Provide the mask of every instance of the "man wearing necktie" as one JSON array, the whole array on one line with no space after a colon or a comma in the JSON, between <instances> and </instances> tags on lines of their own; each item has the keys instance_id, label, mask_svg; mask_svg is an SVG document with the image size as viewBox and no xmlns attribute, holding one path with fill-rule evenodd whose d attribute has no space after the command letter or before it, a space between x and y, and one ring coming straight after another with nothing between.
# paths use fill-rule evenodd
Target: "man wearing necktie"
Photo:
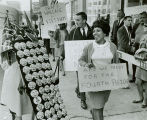
<instances>
[{"instance_id":1,"label":"man wearing necktie","mask_svg":"<svg viewBox=\"0 0 147 120\"><path fill-rule=\"evenodd\" d=\"M87 14L83 12L78 12L80 13L77 13L75 18L76 28L75 28L71 30L69 38L71 38L68 40L92 40L94 39L92 30L88 24L87 23ZM81 100L81 106L83 109L87 109L86 98L85 94L84 92L80 93L79 90L79 84L78 80L79 81L78 77L78 73L76 70L77 78L77 87L75 91L77 94L77 95Z\"/></svg>"},{"instance_id":2,"label":"man wearing necktie","mask_svg":"<svg viewBox=\"0 0 147 120\"><path fill-rule=\"evenodd\" d=\"M80 12L76 14L75 18L76 28L72 29L70 33L70 40L90 40L94 39L91 27L87 24L87 14L83 12Z\"/></svg>"},{"instance_id":3,"label":"man wearing necktie","mask_svg":"<svg viewBox=\"0 0 147 120\"><path fill-rule=\"evenodd\" d=\"M125 17L124 18L124 25L120 28L118 30L117 34L118 46L118 50L122 51L126 53L132 53L133 52L133 48L131 46L131 32L132 18L131 16L127 16Z\"/></svg>"},{"instance_id":4,"label":"man wearing necktie","mask_svg":"<svg viewBox=\"0 0 147 120\"><path fill-rule=\"evenodd\" d=\"M125 15L125 14L122 10L118 10L117 16L117 20L114 21L112 30L111 35L111 41L117 46L118 46L117 43L117 32L120 27L123 26L124 22L122 21L125 19L123 19Z\"/></svg>"},{"instance_id":5,"label":"man wearing necktie","mask_svg":"<svg viewBox=\"0 0 147 120\"><path fill-rule=\"evenodd\" d=\"M86 41L86 35L85 30L86 29L82 28L83 33L82 34L83 37Z\"/></svg>"},{"instance_id":6,"label":"man wearing necktie","mask_svg":"<svg viewBox=\"0 0 147 120\"><path fill-rule=\"evenodd\" d=\"M132 54L134 52L135 48L131 46L131 33L132 21L132 17L130 16L125 16L124 19L124 25L120 28L118 30L117 34L118 46L118 50L121 51L126 52L124 53ZM128 64L128 63L122 59L120 59L121 64L122 63L126 63L127 65L127 72L129 75Z\"/></svg>"}]
</instances>

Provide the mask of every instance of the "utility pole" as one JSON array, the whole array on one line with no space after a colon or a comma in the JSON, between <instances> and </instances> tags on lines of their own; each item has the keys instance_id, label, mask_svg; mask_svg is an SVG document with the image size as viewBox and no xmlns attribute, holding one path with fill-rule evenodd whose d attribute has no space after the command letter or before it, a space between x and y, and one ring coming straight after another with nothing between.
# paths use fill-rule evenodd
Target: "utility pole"
<instances>
[{"instance_id":1,"label":"utility pole","mask_svg":"<svg viewBox=\"0 0 147 120\"><path fill-rule=\"evenodd\" d=\"M124 0L121 0L121 9L124 13Z\"/></svg>"},{"instance_id":2,"label":"utility pole","mask_svg":"<svg viewBox=\"0 0 147 120\"><path fill-rule=\"evenodd\" d=\"M32 16L33 12L32 5L32 0L30 0L30 15L31 25L32 23Z\"/></svg>"}]
</instances>

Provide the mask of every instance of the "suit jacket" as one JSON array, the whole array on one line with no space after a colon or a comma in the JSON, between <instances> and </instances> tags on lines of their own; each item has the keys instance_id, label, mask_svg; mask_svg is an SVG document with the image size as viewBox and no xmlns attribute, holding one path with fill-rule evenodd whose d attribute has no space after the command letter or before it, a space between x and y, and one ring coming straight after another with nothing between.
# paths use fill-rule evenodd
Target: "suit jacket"
<instances>
[{"instance_id":1,"label":"suit jacket","mask_svg":"<svg viewBox=\"0 0 147 120\"><path fill-rule=\"evenodd\" d=\"M75 27L77 28L72 29L69 36L69 40L85 40L82 35L81 30L80 32L80 27ZM86 40L94 39L93 34L93 32L89 25L87 24L88 29L87 33Z\"/></svg>"},{"instance_id":2,"label":"suit jacket","mask_svg":"<svg viewBox=\"0 0 147 120\"><path fill-rule=\"evenodd\" d=\"M111 34L111 41L117 46L118 46L117 43L118 43L117 40L117 33L118 29L124 25L124 24L123 20L118 26L118 20L115 20L113 24L113 26Z\"/></svg>"},{"instance_id":3,"label":"suit jacket","mask_svg":"<svg viewBox=\"0 0 147 120\"><path fill-rule=\"evenodd\" d=\"M118 50L128 53L132 52L131 51L131 46L129 44L131 38L130 38L126 29L125 26L123 26L120 28L119 29L117 33L118 46Z\"/></svg>"}]
</instances>

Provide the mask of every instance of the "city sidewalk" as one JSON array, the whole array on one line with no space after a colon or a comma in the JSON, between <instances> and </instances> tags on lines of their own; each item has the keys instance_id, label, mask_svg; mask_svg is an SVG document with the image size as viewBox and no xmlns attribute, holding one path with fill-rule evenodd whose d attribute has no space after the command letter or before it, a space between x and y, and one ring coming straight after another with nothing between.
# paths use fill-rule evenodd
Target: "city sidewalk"
<instances>
[{"instance_id":1,"label":"city sidewalk","mask_svg":"<svg viewBox=\"0 0 147 120\"><path fill-rule=\"evenodd\" d=\"M133 104L132 101L133 100L137 98L138 96L135 84L131 84L130 87L130 89L120 89L112 91L109 99L104 111L105 120L146 120L147 116L147 109L145 109L141 108L141 104ZM87 110L82 110L80 107L80 101L76 96L75 92L76 84L76 73L74 72L66 72L66 76L65 77L61 76L59 87L62 95L62 97L66 106L68 113L72 118L71 120L86 120L91 119L91 116L89 111ZM88 100L87 101L88 103Z\"/></svg>"},{"instance_id":2,"label":"city sidewalk","mask_svg":"<svg viewBox=\"0 0 147 120\"><path fill-rule=\"evenodd\" d=\"M146 109L142 109L141 106L141 104L133 104L132 101L133 100L137 98L138 96L135 84L134 83L130 85L130 89L120 89L112 91L109 99L104 111L105 120L146 120L147 116L147 107ZM66 72L66 76L62 76L62 74L60 74L60 81L59 86L62 97L66 106L66 108L71 119L69 120L92 120L89 110L85 110L81 109L80 104L80 99L78 99L75 93L76 83L77 82L76 77L76 73L74 72ZM8 108L4 106L0 106L0 120L10 120L12 119L10 114ZM29 114L28 116L24 116L24 119L22 120L29 120ZM55 62L52 62L52 58L51 60L52 66L55 67ZM0 81L0 93L1 91L1 87L2 81ZM87 102L88 104L88 100L87 98Z\"/></svg>"}]
</instances>

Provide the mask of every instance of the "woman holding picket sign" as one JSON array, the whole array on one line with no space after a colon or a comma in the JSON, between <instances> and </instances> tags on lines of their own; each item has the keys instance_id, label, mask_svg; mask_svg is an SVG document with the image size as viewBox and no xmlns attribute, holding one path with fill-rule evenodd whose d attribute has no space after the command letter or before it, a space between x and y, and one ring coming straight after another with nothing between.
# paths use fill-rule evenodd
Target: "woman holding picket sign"
<instances>
[{"instance_id":1,"label":"woman holding picket sign","mask_svg":"<svg viewBox=\"0 0 147 120\"><path fill-rule=\"evenodd\" d=\"M93 35L95 39L95 41L94 42L89 44L84 48L83 53L79 60L79 64L84 67L89 67L89 68L93 67L97 68L97 65L102 64L107 64L118 63L119 60L117 54L117 49L115 45L109 41L106 41L105 37L109 35L110 29L110 25L105 22L101 20L100 21L96 21L94 22L92 27L93 29ZM88 95L90 99L90 105L91 111L90 109L93 119L94 120L103 120L103 111L105 104L108 100L110 94L110 90L105 90L107 91L88 92Z\"/></svg>"}]
</instances>

